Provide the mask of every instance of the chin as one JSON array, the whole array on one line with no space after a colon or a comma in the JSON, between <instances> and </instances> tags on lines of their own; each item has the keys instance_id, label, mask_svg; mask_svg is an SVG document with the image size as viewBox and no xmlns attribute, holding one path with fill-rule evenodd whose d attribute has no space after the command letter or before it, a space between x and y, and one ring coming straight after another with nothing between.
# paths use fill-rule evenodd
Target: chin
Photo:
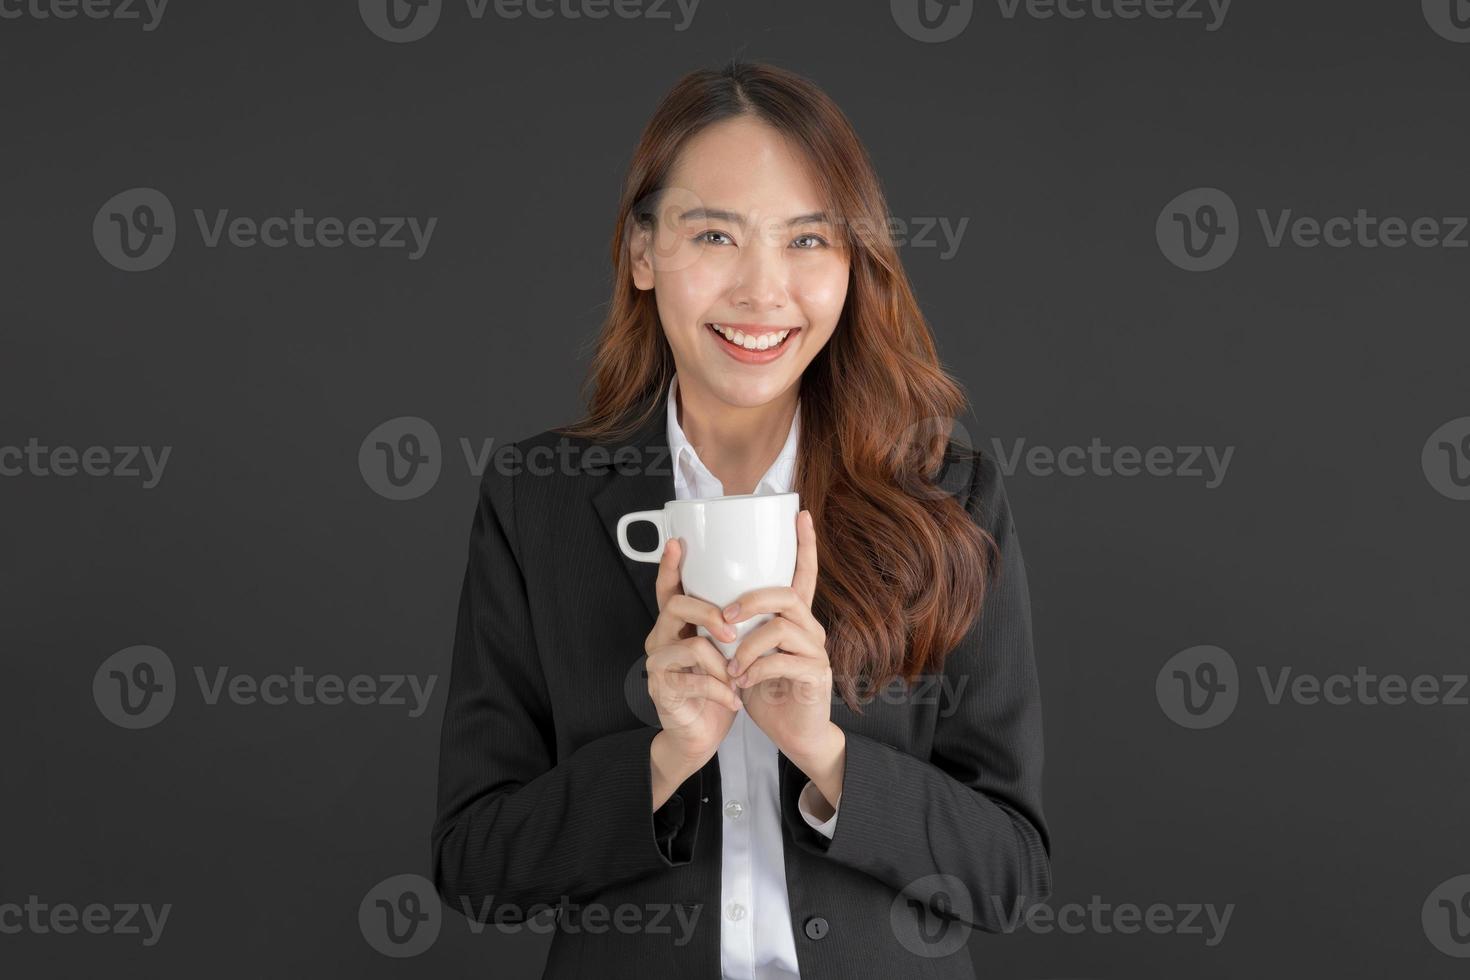
<instances>
[{"instance_id":1,"label":"chin","mask_svg":"<svg viewBox=\"0 0 1470 980\"><path fill-rule=\"evenodd\" d=\"M790 385L786 378L766 378L755 384L748 378L731 377L726 376L713 389L722 401L732 406L745 408L756 407L769 403L781 395Z\"/></svg>"}]
</instances>

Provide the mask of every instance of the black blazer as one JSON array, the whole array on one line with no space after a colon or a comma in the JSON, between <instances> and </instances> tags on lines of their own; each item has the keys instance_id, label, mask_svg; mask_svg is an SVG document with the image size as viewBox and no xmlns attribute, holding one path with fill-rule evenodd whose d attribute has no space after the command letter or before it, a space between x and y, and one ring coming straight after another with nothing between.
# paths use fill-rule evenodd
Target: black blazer
<instances>
[{"instance_id":1,"label":"black blazer","mask_svg":"<svg viewBox=\"0 0 1470 980\"><path fill-rule=\"evenodd\" d=\"M471 532L441 738L437 816L431 833L433 882L449 907L488 923L522 922L553 907L556 927L544 978L719 978L722 799L717 755L653 814L649 748L657 718L640 668L656 614L656 565L625 559L613 536L618 516L675 498L664 413L656 410L639 433L613 448L548 432L522 441L487 465ZM779 763L785 867L798 962L803 980L975 976L963 941L972 929L996 931L1013 920L1019 902L1037 902L1050 894L1049 839L1041 809L1042 725L1025 568L997 467L950 442L942 483L997 540L1002 558L982 612L933 683L914 687L909 698L877 696L857 715L836 697L831 718L848 733L840 814L830 841L806 824L796 805L806 777L781 753Z\"/></svg>"}]
</instances>

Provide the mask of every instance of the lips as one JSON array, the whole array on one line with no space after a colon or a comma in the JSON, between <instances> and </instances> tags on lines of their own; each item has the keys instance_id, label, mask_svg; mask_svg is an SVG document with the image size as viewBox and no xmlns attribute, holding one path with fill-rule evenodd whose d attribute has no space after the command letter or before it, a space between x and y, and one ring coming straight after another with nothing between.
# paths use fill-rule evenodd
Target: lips
<instances>
[{"instance_id":1,"label":"lips","mask_svg":"<svg viewBox=\"0 0 1470 980\"><path fill-rule=\"evenodd\" d=\"M746 324L721 324L728 329L737 330L743 335L758 337L766 335L778 335L785 331L786 336L780 343L764 350L747 348L730 342L711 322L704 325L707 332L727 355L742 363L751 364L764 364L775 360L783 355L788 347L792 346L800 328L765 326Z\"/></svg>"}]
</instances>

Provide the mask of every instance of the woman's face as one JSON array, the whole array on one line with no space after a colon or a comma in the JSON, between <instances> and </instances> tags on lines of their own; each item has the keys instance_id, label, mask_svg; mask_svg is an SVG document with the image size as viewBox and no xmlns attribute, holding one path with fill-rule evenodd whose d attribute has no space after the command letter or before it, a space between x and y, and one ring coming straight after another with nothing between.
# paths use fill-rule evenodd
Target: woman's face
<instances>
[{"instance_id":1,"label":"woman's face","mask_svg":"<svg viewBox=\"0 0 1470 980\"><path fill-rule=\"evenodd\" d=\"M654 290L658 313L679 373L681 391L693 386L730 406L753 407L766 404L796 385L806 367L831 337L843 307L848 287L849 257L835 225L823 214L819 193L806 174L804 162L775 128L747 116L711 125L688 143L673 170L659 203L655 236L634 236L631 255L636 287ZM713 324L757 340L754 352L730 343L715 331ZM771 347L784 330L791 331L778 346Z\"/></svg>"}]
</instances>

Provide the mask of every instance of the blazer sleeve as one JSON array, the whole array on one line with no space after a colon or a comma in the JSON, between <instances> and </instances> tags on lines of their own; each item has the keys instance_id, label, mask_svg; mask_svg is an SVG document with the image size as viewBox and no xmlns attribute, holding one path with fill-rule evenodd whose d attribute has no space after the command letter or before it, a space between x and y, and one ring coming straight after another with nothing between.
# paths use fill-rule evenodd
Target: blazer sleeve
<instances>
[{"instance_id":1,"label":"blazer sleeve","mask_svg":"<svg viewBox=\"0 0 1470 980\"><path fill-rule=\"evenodd\" d=\"M557 759L550 701L534 634L516 533L513 478L488 467L481 484L459 603L446 708L441 729L436 816L431 835L433 881L442 898L458 911L474 918L522 921L565 897L575 902L608 886L690 862L699 809L685 802L699 792L699 773L654 813L650 745L658 729L646 726L600 737Z\"/></svg>"},{"instance_id":2,"label":"blazer sleeve","mask_svg":"<svg viewBox=\"0 0 1470 980\"><path fill-rule=\"evenodd\" d=\"M936 724L930 759L918 758L878 740L848 730L840 815L829 840L801 819L796 801L807 779L782 753L780 757L783 817L798 847L865 873L930 905L936 913L988 932L1001 931L1019 907L1045 899L1051 892L1049 835L1041 809L1043 738L1038 679L1033 653L1028 586L1017 533L997 466L988 456L975 458L966 511L993 536L999 551L980 616L945 663L946 688Z\"/></svg>"}]
</instances>

